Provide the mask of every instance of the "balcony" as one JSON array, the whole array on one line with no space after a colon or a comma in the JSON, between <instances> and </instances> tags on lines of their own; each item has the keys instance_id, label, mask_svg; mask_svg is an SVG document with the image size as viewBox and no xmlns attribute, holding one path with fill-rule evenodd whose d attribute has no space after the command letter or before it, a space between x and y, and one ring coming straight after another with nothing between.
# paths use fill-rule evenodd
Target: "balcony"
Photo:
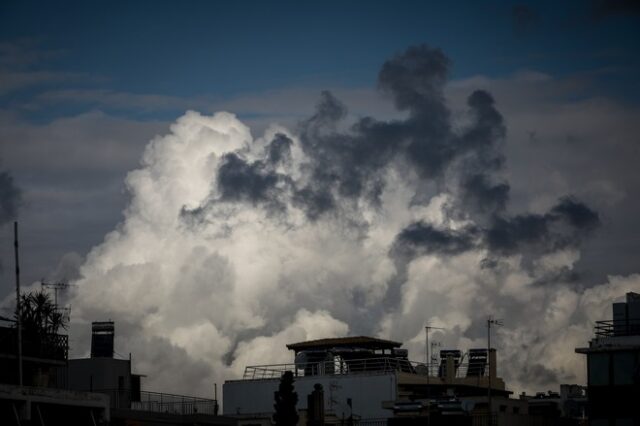
<instances>
[{"instance_id":1,"label":"balcony","mask_svg":"<svg viewBox=\"0 0 640 426\"><path fill-rule=\"evenodd\" d=\"M621 320L611 320L597 321L595 327L595 335L600 338L607 337L632 336L640 335L640 319L625 319Z\"/></svg>"},{"instance_id":2,"label":"balcony","mask_svg":"<svg viewBox=\"0 0 640 426\"><path fill-rule=\"evenodd\" d=\"M257 366L246 366L242 380L255 380L280 378L285 371L292 371L296 377L310 376L343 375L400 372L425 376L446 377L446 363L428 365L403 359L385 357L379 358L348 360L337 359L332 361L309 363L261 365ZM461 363L457 365L453 376L457 378L488 376L488 366L484 363L475 363Z\"/></svg>"},{"instance_id":3,"label":"balcony","mask_svg":"<svg viewBox=\"0 0 640 426\"><path fill-rule=\"evenodd\" d=\"M129 390L107 389L102 390L93 390L92 392L104 394L110 396L110 404L111 408L120 409L129 409L139 411L176 414L181 415L204 414L217 415L217 401L213 399L200 398L196 397L163 393L145 391L135 392Z\"/></svg>"},{"instance_id":4,"label":"balcony","mask_svg":"<svg viewBox=\"0 0 640 426\"><path fill-rule=\"evenodd\" d=\"M68 354L68 336L59 334L47 334L31 335L23 332L22 341L22 355L26 358L34 358L42 360L60 361L61 362L66 361ZM0 354L6 357L12 358L16 356L17 352L17 329L9 327L0 327Z\"/></svg>"}]
</instances>

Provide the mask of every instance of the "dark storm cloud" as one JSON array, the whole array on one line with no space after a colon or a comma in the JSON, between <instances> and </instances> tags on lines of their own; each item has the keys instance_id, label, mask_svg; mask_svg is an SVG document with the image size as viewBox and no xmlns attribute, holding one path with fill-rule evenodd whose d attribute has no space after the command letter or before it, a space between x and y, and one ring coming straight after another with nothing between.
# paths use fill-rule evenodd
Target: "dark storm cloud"
<instances>
[{"instance_id":1,"label":"dark storm cloud","mask_svg":"<svg viewBox=\"0 0 640 426\"><path fill-rule=\"evenodd\" d=\"M252 203L267 202L272 202L277 200L278 185L282 182L287 181L286 177L276 172L264 162L260 161L250 162L242 158L238 154L230 153L222 157L221 164L218 170L218 187L223 201L248 201Z\"/></svg>"},{"instance_id":2,"label":"dark storm cloud","mask_svg":"<svg viewBox=\"0 0 640 426\"><path fill-rule=\"evenodd\" d=\"M495 107L495 102L491 94L483 90L476 90L468 98L467 103L474 118L474 124L463 133L459 141L459 151L464 152L472 152L475 156L476 161L474 165L485 170L497 170L501 169L504 163L504 155L498 150L496 145L505 137L506 131L502 116Z\"/></svg>"},{"instance_id":3,"label":"dark storm cloud","mask_svg":"<svg viewBox=\"0 0 640 426\"><path fill-rule=\"evenodd\" d=\"M628 16L640 16L640 1L636 0L592 0L591 7L593 17L597 19L607 18L608 17L617 15Z\"/></svg>"},{"instance_id":4,"label":"dark storm cloud","mask_svg":"<svg viewBox=\"0 0 640 426\"><path fill-rule=\"evenodd\" d=\"M527 5L521 4L513 5L511 13L514 34L521 36L525 35L533 30L539 22L539 16L537 12Z\"/></svg>"},{"instance_id":5,"label":"dark storm cloud","mask_svg":"<svg viewBox=\"0 0 640 426\"><path fill-rule=\"evenodd\" d=\"M394 261L396 273L389 281L383 307L388 310L394 308L401 301L401 290L408 277L409 264L414 259L425 255L454 256L475 249L486 249L489 256L481 261L481 267L491 269L498 266L500 257L518 254L523 255L523 267L531 268L533 264L531 260L539 256L551 253L564 248L577 248L600 224L598 214L585 205L571 198L567 197L562 199L546 214L526 214L513 217L494 215L492 221L488 227L469 226L458 230L438 229L426 222L416 222L403 229L396 237L389 254ZM578 274L568 268L564 267L554 271L549 272L533 284L542 285L561 282L566 283L575 282L579 278Z\"/></svg>"},{"instance_id":6,"label":"dark storm cloud","mask_svg":"<svg viewBox=\"0 0 640 426\"><path fill-rule=\"evenodd\" d=\"M409 48L404 52L385 62L379 74L379 88L392 97L398 109L409 111L410 115L406 121L400 123L402 131L400 135L404 140L403 152L424 178L438 178L456 154L456 146L452 142L449 110L446 105L443 90L449 74L450 61L440 49L434 49L424 45Z\"/></svg>"},{"instance_id":7,"label":"dark storm cloud","mask_svg":"<svg viewBox=\"0 0 640 426\"><path fill-rule=\"evenodd\" d=\"M417 222L407 227L397 235L393 250L396 254L401 253L405 256L414 257L420 254L429 254L433 253L449 255L458 254L469 250L475 247L475 238L479 232L474 228L469 228L458 231L437 229L431 225L423 222Z\"/></svg>"},{"instance_id":8,"label":"dark storm cloud","mask_svg":"<svg viewBox=\"0 0 640 426\"><path fill-rule=\"evenodd\" d=\"M545 215L531 214L520 215L509 218L496 218L492 226L487 233L487 243L490 250L495 253L506 255L527 251L542 254L570 247L576 247L601 224L597 213L584 204L566 196Z\"/></svg>"},{"instance_id":9,"label":"dark storm cloud","mask_svg":"<svg viewBox=\"0 0 640 426\"><path fill-rule=\"evenodd\" d=\"M492 184L489 177L485 174L474 174L463 179L461 187L466 206L471 206L475 209L483 213L488 212L497 212L504 209L508 200L510 187L507 183Z\"/></svg>"},{"instance_id":10,"label":"dark storm cloud","mask_svg":"<svg viewBox=\"0 0 640 426\"><path fill-rule=\"evenodd\" d=\"M21 199L21 191L15 184L13 178L7 171L3 172L0 172L0 225L15 219L16 218Z\"/></svg>"},{"instance_id":11,"label":"dark storm cloud","mask_svg":"<svg viewBox=\"0 0 640 426\"><path fill-rule=\"evenodd\" d=\"M374 204L378 202L384 185L383 173L392 163L413 170L424 181L441 182L444 174L454 162L460 162L458 172L462 177L462 197L468 199L467 207L484 212L498 210L503 207L508 195L508 185L498 182L485 173L497 172L502 169L505 160L498 146L506 134L501 114L497 111L493 97L485 91L476 91L470 95L467 102L472 124L458 134L452 130L450 113L445 101L443 90L449 73L450 61L441 50L422 45L413 47L385 62L379 74L379 89L390 96L398 109L409 112L405 120L380 121L370 117L359 119L346 131L338 130L347 113L345 106L329 92L323 92L315 114L309 119L301 123L301 142L303 150L309 159L310 182L297 191L296 198L299 205L305 208L310 218L316 218L323 213L342 205L341 200L363 199Z\"/></svg>"},{"instance_id":12,"label":"dark storm cloud","mask_svg":"<svg viewBox=\"0 0 640 426\"><path fill-rule=\"evenodd\" d=\"M461 176L460 183L460 201L465 211L473 216L498 213L504 209L508 200L510 185L494 175L499 175L504 166L505 158L501 148L501 144L507 134L502 115L497 111L493 97L487 91L477 90L470 95L467 101L474 122L460 137L458 142L463 158L458 172Z\"/></svg>"},{"instance_id":13,"label":"dark storm cloud","mask_svg":"<svg viewBox=\"0 0 640 426\"><path fill-rule=\"evenodd\" d=\"M408 277L408 271L409 263L417 257L429 254L443 255L447 256L460 254L476 247L480 241L476 240L481 236L481 232L473 226L460 230L438 229L427 223L421 221L409 225L397 235L390 251L390 255L394 262L396 273L389 281L383 304L387 310L396 308L401 300L401 290Z\"/></svg>"},{"instance_id":14,"label":"dark storm cloud","mask_svg":"<svg viewBox=\"0 0 640 426\"><path fill-rule=\"evenodd\" d=\"M291 157L291 148L293 141L285 135L281 134L276 134L273 140L269 145L268 150L268 161L272 164L277 164L282 162L286 162L290 161Z\"/></svg>"},{"instance_id":15,"label":"dark storm cloud","mask_svg":"<svg viewBox=\"0 0 640 426\"><path fill-rule=\"evenodd\" d=\"M525 266L532 265L535 257L566 248L576 248L600 224L598 214L586 205L571 198L563 198L546 213L509 216L507 212L510 186L504 175L505 158L503 148L507 132L503 118L492 95L484 90L473 91L467 98L469 124L460 129L453 125L443 92L451 62L440 50L421 45L408 49L385 62L379 74L378 88L391 97L398 109L408 113L405 119L381 121L371 117L360 118L348 127L344 122L347 117L347 108L329 91L322 92L314 114L300 125L300 142L307 159L301 168L306 177L303 184L289 176L276 172L276 166L290 158L292 141L283 135L277 135L267 147L264 160L249 162L239 153L225 155L218 172L218 184L222 200L270 204L275 201L284 209L284 196L289 196L294 205L303 209L310 220L316 220L330 212L352 212L351 207L362 202L376 208L383 189L387 169L394 166L403 173L410 171L420 179L414 197L414 205L429 200L422 193L428 185L435 184L438 190L453 195L445 210L454 219L471 220L473 225L454 230L435 226L423 221L414 221L397 234L389 254L396 266L396 275L389 280L384 309L395 308L400 301L401 289L407 278L409 264L415 258L426 255L453 256L475 249L486 250L488 255L482 266L497 265L500 257L522 253ZM573 280L566 272L559 271L552 279Z\"/></svg>"},{"instance_id":16,"label":"dark storm cloud","mask_svg":"<svg viewBox=\"0 0 640 426\"><path fill-rule=\"evenodd\" d=\"M392 96L398 109L407 110L417 114L431 113L434 117L438 115L449 116L448 112L444 106L443 87L448 77L450 65L450 61L440 49L434 49L424 45L410 47L404 52L385 62L379 74L378 81L379 87Z\"/></svg>"},{"instance_id":17,"label":"dark storm cloud","mask_svg":"<svg viewBox=\"0 0 640 426\"><path fill-rule=\"evenodd\" d=\"M316 109L316 114L301 124L301 141L302 147L309 160L308 168L310 172L310 182L299 189L296 195L296 199L300 206L304 207L309 217L314 218L326 211L340 205L335 198L354 200L362 197L375 202L380 192L382 183L380 174L393 158L398 148L400 125L383 123L370 118L361 119L353 125L350 132L343 133L336 130L339 123L346 115L346 108L329 92L323 92Z\"/></svg>"},{"instance_id":18,"label":"dark storm cloud","mask_svg":"<svg viewBox=\"0 0 640 426\"><path fill-rule=\"evenodd\" d=\"M510 255L518 253L530 252L540 255L571 247L578 247L600 224L599 215L586 205L566 196L546 214L524 214L511 217L505 216L495 216L491 225L485 229L472 226L457 230L449 230L437 229L431 225L423 222L412 223L397 235L391 253L394 258L410 259L427 254L456 255L477 248L485 248L495 255ZM575 279L563 273L563 279ZM491 268L491 260L486 260L486 266Z\"/></svg>"},{"instance_id":19,"label":"dark storm cloud","mask_svg":"<svg viewBox=\"0 0 640 426\"><path fill-rule=\"evenodd\" d=\"M312 220L316 220L323 214L331 210L335 207L335 201L331 193L325 189L319 188L313 189L312 185L297 191L294 196L293 201L295 205L305 210L308 218Z\"/></svg>"}]
</instances>

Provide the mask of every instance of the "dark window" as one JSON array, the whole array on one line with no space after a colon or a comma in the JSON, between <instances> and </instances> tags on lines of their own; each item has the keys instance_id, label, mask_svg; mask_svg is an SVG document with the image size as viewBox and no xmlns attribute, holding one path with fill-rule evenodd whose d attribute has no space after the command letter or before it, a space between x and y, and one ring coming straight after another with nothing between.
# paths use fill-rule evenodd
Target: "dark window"
<instances>
[{"instance_id":1,"label":"dark window","mask_svg":"<svg viewBox=\"0 0 640 426\"><path fill-rule=\"evenodd\" d=\"M593 353L589 354L588 365L589 385L593 385L597 386L610 384L609 371L609 354L605 353Z\"/></svg>"},{"instance_id":2,"label":"dark window","mask_svg":"<svg viewBox=\"0 0 640 426\"><path fill-rule=\"evenodd\" d=\"M635 354L632 352L617 352L613 354L613 384L618 385L629 385L633 384L633 378L635 367Z\"/></svg>"},{"instance_id":3,"label":"dark window","mask_svg":"<svg viewBox=\"0 0 640 426\"><path fill-rule=\"evenodd\" d=\"M124 378L123 376L119 376L118 379L118 389L120 390L124 389Z\"/></svg>"},{"instance_id":4,"label":"dark window","mask_svg":"<svg viewBox=\"0 0 640 426\"><path fill-rule=\"evenodd\" d=\"M500 405L499 409L501 413L502 411L503 413L506 412L506 408L507 409L506 405Z\"/></svg>"},{"instance_id":5,"label":"dark window","mask_svg":"<svg viewBox=\"0 0 640 426\"><path fill-rule=\"evenodd\" d=\"M140 401L141 399L141 377L138 375L132 375L131 378L131 400L134 401Z\"/></svg>"},{"instance_id":6,"label":"dark window","mask_svg":"<svg viewBox=\"0 0 640 426\"><path fill-rule=\"evenodd\" d=\"M514 405L513 409L513 413L515 414L519 414L520 410L520 407L515 407Z\"/></svg>"}]
</instances>

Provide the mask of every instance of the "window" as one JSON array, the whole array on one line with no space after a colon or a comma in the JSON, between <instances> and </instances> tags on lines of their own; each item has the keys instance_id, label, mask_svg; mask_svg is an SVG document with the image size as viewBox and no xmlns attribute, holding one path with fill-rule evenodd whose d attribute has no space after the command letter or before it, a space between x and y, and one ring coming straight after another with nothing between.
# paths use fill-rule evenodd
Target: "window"
<instances>
[{"instance_id":1,"label":"window","mask_svg":"<svg viewBox=\"0 0 640 426\"><path fill-rule=\"evenodd\" d=\"M632 352L617 352L613 354L613 384L618 385L629 385L633 384L633 378L635 367L635 354Z\"/></svg>"},{"instance_id":2,"label":"window","mask_svg":"<svg viewBox=\"0 0 640 426\"><path fill-rule=\"evenodd\" d=\"M607 385L610 383L609 376L609 354L605 353L592 353L588 355L588 376L589 385L599 386L600 385Z\"/></svg>"},{"instance_id":3,"label":"window","mask_svg":"<svg viewBox=\"0 0 640 426\"><path fill-rule=\"evenodd\" d=\"M513 409L513 414L519 414L520 410L520 407L518 407L514 406Z\"/></svg>"}]
</instances>

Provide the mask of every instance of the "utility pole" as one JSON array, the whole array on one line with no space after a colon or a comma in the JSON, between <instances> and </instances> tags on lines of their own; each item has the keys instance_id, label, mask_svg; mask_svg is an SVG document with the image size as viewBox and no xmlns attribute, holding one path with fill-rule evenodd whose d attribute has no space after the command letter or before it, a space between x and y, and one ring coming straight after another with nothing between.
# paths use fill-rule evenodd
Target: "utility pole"
<instances>
[{"instance_id":1,"label":"utility pole","mask_svg":"<svg viewBox=\"0 0 640 426\"><path fill-rule=\"evenodd\" d=\"M18 346L17 351L18 371L19 381L18 379L19 386L23 386L23 370L22 347L22 333L21 310L20 274L19 263L18 238L18 222L14 221L14 242L15 264L16 286L16 316L17 328Z\"/></svg>"},{"instance_id":2,"label":"utility pole","mask_svg":"<svg viewBox=\"0 0 640 426\"><path fill-rule=\"evenodd\" d=\"M492 380L491 373L492 369L491 360L491 325L502 326L503 324L502 320L498 319L492 319L490 316L487 320L488 353L487 351L489 369L488 384L487 392L488 396L488 409L492 425L493 423L492 397L491 394Z\"/></svg>"}]
</instances>

